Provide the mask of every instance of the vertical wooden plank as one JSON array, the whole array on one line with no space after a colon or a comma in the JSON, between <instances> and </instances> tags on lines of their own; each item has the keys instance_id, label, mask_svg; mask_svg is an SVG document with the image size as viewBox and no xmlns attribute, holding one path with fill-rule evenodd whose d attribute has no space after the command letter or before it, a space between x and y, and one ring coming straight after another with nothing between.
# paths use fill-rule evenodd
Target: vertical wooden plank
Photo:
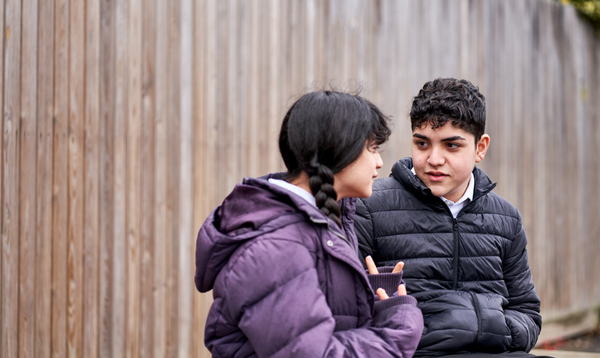
<instances>
[{"instance_id":1,"label":"vertical wooden plank","mask_svg":"<svg viewBox=\"0 0 600 358\"><path fill-rule=\"evenodd\" d=\"M127 266L127 280L126 313L127 317L126 346L126 357L139 357L139 333L140 269L139 255L140 251L140 213L141 167L140 163L141 155L140 150L141 112L141 68L142 12L141 0L129 0L128 24L129 28L128 59L128 114L126 118L127 126L126 157L127 163L126 203L127 223L127 254L126 258Z\"/></svg>"},{"instance_id":2,"label":"vertical wooden plank","mask_svg":"<svg viewBox=\"0 0 600 358\"><path fill-rule=\"evenodd\" d=\"M181 123L179 137L180 169L179 186L179 231L178 274L179 278L178 317L178 356L182 358L190 356L191 350L192 307L193 289L193 269L192 256L194 239L192 226L193 206L193 157L192 152L195 148L192 144L194 131L192 98L193 92L193 0L182 0L180 11L180 56L179 60L180 86L180 113Z\"/></svg>"},{"instance_id":3,"label":"vertical wooden plank","mask_svg":"<svg viewBox=\"0 0 600 358\"><path fill-rule=\"evenodd\" d=\"M31 259L35 258L36 198L36 147L37 127L36 123L37 107L37 53L38 21L38 0L24 0L22 4L22 29L21 66L27 70L21 72L21 94L19 154L20 177L19 194L19 306L19 338L19 357L34 357L35 319L35 267L31 265Z\"/></svg>"},{"instance_id":4,"label":"vertical wooden plank","mask_svg":"<svg viewBox=\"0 0 600 358\"><path fill-rule=\"evenodd\" d=\"M116 0L115 5L116 44L115 91L114 162L115 169L114 174L114 205L113 218L114 222L113 267L113 274L112 278L114 287L113 293L112 340L113 345L112 356L126 356L127 334L127 323L129 316L127 309L127 297L129 292L127 285L128 270L127 259L127 144L127 131L129 100L128 94L129 82L129 5L128 0Z\"/></svg>"},{"instance_id":5,"label":"vertical wooden plank","mask_svg":"<svg viewBox=\"0 0 600 358\"><path fill-rule=\"evenodd\" d=\"M85 193L84 182L84 138L85 114L84 101L85 87L84 83L85 75L85 28L84 24L85 14L84 3L80 1L72 1L69 6L69 31L68 86L69 90L68 115L68 226L67 230L68 250L67 256L68 302L67 310L68 314L67 328L68 332L67 343L68 357L82 357L83 342L82 338L83 330L83 236L84 232L83 227L84 197Z\"/></svg>"},{"instance_id":6,"label":"vertical wooden plank","mask_svg":"<svg viewBox=\"0 0 600 358\"><path fill-rule=\"evenodd\" d=\"M236 70L236 62L238 51L237 20L235 16L237 4L235 0L230 0L226 2L227 8L224 13L226 28L223 38L227 44L227 54L225 70L225 85L222 92L224 97L222 110L224 114L225 125L221 127L222 131L220 135L221 139L222 147L226 154L225 161L220 163L225 167L225 184L222 195L225 195L234 187L238 180L237 175L237 164L238 160L237 145L239 138L235 122L238 109L235 87L236 88L239 75Z\"/></svg>"},{"instance_id":7,"label":"vertical wooden plank","mask_svg":"<svg viewBox=\"0 0 600 358\"><path fill-rule=\"evenodd\" d=\"M235 94L236 110L234 114L235 120L235 125L238 139L236 145L237 156L236 183L241 181L245 177L249 175L248 168L248 161L247 157L249 150L247 138L249 113L247 110L247 103L250 93L246 91L249 74L247 67L250 61L249 54L249 37L251 33L248 28L249 16L248 7L249 3L242 1L236 0L236 6L234 12L234 20L237 24L236 34L238 46L238 54L236 57L235 66L237 74L237 82Z\"/></svg>"},{"instance_id":8,"label":"vertical wooden plank","mask_svg":"<svg viewBox=\"0 0 600 358\"><path fill-rule=\"evenodd\" d=\"M196 53L199 59L199 70L201 77L197 94L202 105L196 123L201 140L200 150L195 151L200 165L195 169L201 180L196 182L197 189L195 196L199 214L196 229L198 229L206 217L214 208L218 194L215 188L219 178L207 173L216 173L216 143L217 139L216 124L216 96L218 79L217 74L217 10L216 3L212 1L202 1L200 6L196 7L196 19L202 19L196 22L196 37L202 41L202 47L198 46ZM196 315L196 320L200 320L200 326L197 336L203 337L206 319L212 300L212 293L198 294L200 307ZM197 351L201 357L210 357L209 353L202 342L198 342Z\"/></svg>"},{"instance_id":9,"label":"vertical wooden plank","mask_svg":"<svg viewBox=\"0 0 600 358\"><path fill-rule=\"evenodd\" d=\"M193 229L196 234L205 217L203 201L204 201L204 174L203 169L205 162L210 159L205 157L205 145L206 141L204 137L205 131L204 125L206 121L203 111L205 107L205 95L204 86L206 75L204 68L206 60L205 53L206 36L210 34L205 32L206 1L194 1L193 6L193 16L195 20L193 24L193 54L195 66L193 72L193 122L194 128L193 153ZM199 293L194 286L193 293L193 304L192 337L204 337L204 324L207 320L204 307L205 295ZM191 354L197 357L203 357L206 351L203 342L197 339L192 339ZM194 267L191 272L196 272ZM192 241L195 236L190 237ZM195 247L191 252L195 252Z\"/></svg>"},{"instance_id":10,"label":"vertical wooden plank","mask_svg":"<svg viewBox=\"0 0 600 358\"><path fill-rule=\"evenodd\" d=\"M10 34L9 29L5 28L5 7L4 4L0 7L0 29L2 32L2 45L0 49L0 108L4 108L5 84L5 70L4 66L5 60L4 55L5 41L9 39ZM4 275L8 274L4 267L4 247L0 230L0 288L4 288ZM4 202L4 180L2 171L0 169L0 228L3 224L4 220L3 212ZM4 136L4 115L0 121L0 158L4 158L4 144L3 140ZM5 322L4 321L5 309L5 298L4 300L3 289L0 293L0 322ZM0 352L4 352L5 348L2 325L0 324Z\"/></svg>"},{"instance_id":11,"label":"vertical wooden plank","mask_svg":"<svg viewBox=\"0 0 600 358\"><path fill-rule=\"evenodd\" d=\"M18 330L19 292L19 199L19 150L21 99L21 1L4 1L5 13L4 68L3 118L2 185L2 224L1 228L2 248L2 271L3 275L1 292L2 300L2 320L0 329L1 337L2 356L15 357L19 354Z\"/></svg>"},{"instance_id":12,"label":"vertical wooden plank","mask_svg":"<svg viewBox=\"0 0 600 358\"><path fill-rule=\"evenodd\" d=\"M180 70L181 42L181 0L169 2L169 14L167 31L169 35L169 43L167 47L169 55L168 60L168 70L167 95L168 101L167 105L168 163L166 169L169 175L167 187L170 193L167 197L167 202L170 209L167 217L168 229L168 235L163 238L167 241L167 301L168 322L167 329L167 356L173 358L177 357L180 332L178 323L179 313L178 307L180 291L179 282L179 249L181 244L178 238L180 230L179 223L181 195L178 189L181 173L181 154L180 150L181 130L181 74Z\"/></svg>"},{"instance_id":13,"label":"vertical wooden plank","mask_svg":"<svg viewBox=\"0 0 600 358\"><path fill-rule=\"evenodd\" d=\"M259 18L260 4L255 4L247 8L249 20L248 23L249 41L247 69L249 76L246 85L246 92L248 96L246 113L248 113L246 135L249 148L247 152L247 164L248 175L254 177L261 175L259 164L261 159L259 156L259 113L260 80L261 81L259 69L259 65L261 50L259 39Z\"/></svg>"},{"instance_id":14,"label":"vertical wooden plank","mask_svg":"<svg viewBox=\"0 0 600 358\"><path fill-rule=\"evenodd\" d=\"M259 123L261 129L258 134L259 151L258 156L263 159L259 163L259 173L264 174L269 173L269 160L267 159L269 154L268 136L269 126L269 108L270 96L269 92L270 85L269 74L273 63L273 59L269 50L271 46L270 35L269 29L271 25L270 19L271 17L271 0L264 0L260 2L261 10L261 16L259 22L259 41L262 45L259 60L260 65L259 70L260 75L259 88L259 93L263 93L266 95L259 96L258 100L259 112Z\"/></svg>"},{"instance_id":15,"label":"vertical wooden plank","mask_svg":"<svg viewBox=\"0 0 600 358\"><path fill-rule=\"evenodd\" d=\"M156 57L156 27L157 23L156 2L152 0L144 0L142 19L142 49L141 66L142 86L141 91L142 98L141 109L142 113L141 146L140 160L143 165L141 169L141 183L140 252L140 292L141 298L139 311L140 317L140 357L154 357L154 341L153 337L155 320L154 311L154 279L156 263L155 258L155 242L156 238L154 229L155 215L155 154L155 129L154 117L156 101L155 93Z\"/></svg>"},{"instance_id":16,"label":"vertical wooden plank","mask_svg":"<svg viewBox=\"0 0 600 358\"><path fill-rule=\"evenodd\" d=\"M269 36L269 47L267 51L270 58L270 71L268 75L269 87L267 126L265 127L267 136L267 166L269 172L275 171L278 166L279 153L277 137L279 133L278 127L282 120L278 118L279 109L284 107L281 99L280 92L272 89L278 88L279 82L278 81L286 71L282 71L280 58L282 50L280 31L270 31ZM280 7L287 4L275 0L270 2L268 23L270 24L271 29L275 29L279 26L282 13Z\"/></svg>"},{"instance_id":17,"label":"vertical wooden plank","mask_svg":"<svg viewBox=\"0 0 600 358\"><path fill-rule=\"evenodd\" d=\"M100 110L99 106L100 100L100 0L87 0L85 8L85 113L84 183L85 189L83 247L83 328L82 336L83 344L82 351L84 357L96 358L98 354L99 322L99 252L100 248L99 239L99 187L100 181L99 174L100 160L99 149L100 141L99 122Z\"/></svg>"},{"instance_id":18,"label":"vertical wooden plank","mask_svg":"<svg viewBox=\"0 0 600 358\"><path fill-rule=\"evenodd\" d=\"M38 57L37 66L38 70L37 119L37 130L38 134L37 153L36 194L37 200L36 211L35 294L35 357L50 357L51 349L52 276L52 208L53 188L52 184L53 172L53 107L54 97L53 93L54 85L54 1L39 1L38 36Z\"/></svg>"},{"instance_id":19,"label":"vertical wooden plank","mask_svg":"<svg viewBox=\"0 0 600 358\"><path fill-rule=\"evenodd\" d=\"M69 31L69 0L56 0L55 5L55 29L54 98L53 181L53 207L52 240L53 244L52 285L53 296L52 305L52 357L67 357L67 331L68 323L67 300L68 280L67 260L68 244L67 240L68 232L68 149L69 73L69 55L68 51Z\"/></svg>"},{"instance_id":20,"label":"vertical wooden plank","mask_svg":"<svg viewBox=\"0 0 600 358\"><path fill-rule=\"evenodd\" d=\"M154 313L155 317L154 334L154 357L166 357L166 337L168 330L166 295L167 297L167 264L166 259L169 234L167 223L168 208L167 201L168 197L167 140L167 107L168 103L166 86L168 77L167 68L168 24L169 8L166 2L157 0L156 49L156 82L155 135L156 141L155 148L156 164L155 171L156 179L155 196L156 200L155 205L155 261L154 276L155 282Z\"/></svg>"},{"instance_id":21,"label":"vertical wooden plank","mask_svg":"<svg viewBox=\"0 0 600 358\"><path fill-rule=\"evenodd\" d=\"M208 65L214 57L214 49L209 47L212 38L214 45L215 32L214 27L210 27L209 21L214 21L214 2L210 1L195 2L194 13L195 24L194 33L194 62L197 66L194 75L195 82L194 87L194 131L195 135L194 166L194 233L197 233L204 220L212 208L211 194L213 190L210 185L214 177L207 175L206 169L214 160L214 156L209 155L210 147L211 120L209 110L214 101L209 100L214 93L214 89L209 87L215 68ZM204 337L204 328L212 300L212 294L200 294L194 289L194 323L193 337ZM210 352L205 348L203 340L193 339L193 354L198 357L210 357Z\"/></svg>"},{"instance_id":22,"label":"vertical wooden plank","mask_svg":"<svg viewBox=\"0 0 600 358\"><path fill-rule=\"evenodd\" d=\"M112 339L113 323L113 244L115 239L114 232L114 173L115 169L114 154L115 88L115 47L114 42L116 37L115 24L115 5L113 1L100 1L100 58L99 79L100 93L99 106L100 110L99 147L99 157L100 161L99 174L99 193L100 197L99 208L99 304L99 356L103 358L113 358L113 343Z\"/></svg>"}]
</instances>

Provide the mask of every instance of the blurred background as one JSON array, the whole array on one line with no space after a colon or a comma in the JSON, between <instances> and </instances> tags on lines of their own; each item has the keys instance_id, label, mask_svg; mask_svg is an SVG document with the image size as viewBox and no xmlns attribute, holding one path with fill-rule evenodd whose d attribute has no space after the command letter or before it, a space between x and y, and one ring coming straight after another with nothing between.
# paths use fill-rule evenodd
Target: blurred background
<instances>
[{"instance_id":1,"label":"blurred background","mask_svg":"<svg viewBox=\"0 0 600 358\"><path fill-rule=\"evenodd\" d=\"M593 26L572 4L547 0L85 0L4 0L0 15L4 35L0 59L1 146L0 357L209 357L203 343L204 322L213 295L198 293L193 285L195 237L205 217L243 177L284 170L277 148L278 129L285 111L301 93L330 84L341 90L363 89L362 94L395 118L393 135L384 149L380 177L387 176L393 162L410 154L410 126L408 117L411 101L425 82L438 77L466 78L478 86L487 99L487 132L491 137L490 149L481 166L498 185L495 191L519 208L529 240L528 254L545 321L539 343L593 330L598 325L600 310L600 40Z\"/></svg>"}]
</instances>

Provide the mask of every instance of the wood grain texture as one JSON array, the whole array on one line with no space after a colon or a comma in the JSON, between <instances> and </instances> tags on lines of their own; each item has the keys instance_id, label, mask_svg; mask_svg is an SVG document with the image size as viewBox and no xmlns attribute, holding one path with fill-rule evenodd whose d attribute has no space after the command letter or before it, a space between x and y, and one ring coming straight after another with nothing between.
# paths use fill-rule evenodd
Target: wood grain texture
<instances>
[{"instance_id":1,"label":"wood grain texture","mask_svg":"<svg viewBox=\"0 0 600 358\"><path fill-rule=\"evenodd\" d=\"M37 78L37 135L38 141L37 145L36 202L36 217L35 288L35 357L49 357L51 353L52 336L51 331L52 295L52 228L53 218L52 214L53 182L53 114L54 92L54 1L42 1L38 3L39 8Z\"/></svg>"},{"instance_id":2,"label":"wood grain texture","mask_svg":"<svg viewBox=\"0 0 600 358\"><path fill-rule=\"evenodd\" d=\"M100 6L100 66L99 70L100 92L99 104L100 112L99 145L99 197L99 312L99 356L103 358L113 358L113 341L112 337L113 323L113 273L114 215L115 191L114 178L115 166L114 162L115 152L114 144L115 122L115 51L114 40L116 35L114 2L101 1Z\"/></svg>"},{"instance_id":3,"label":"wood grain texture","mask_svg":"<svg viewBox=\"0 0 600 358\"><path fill-rule=\"evenodd\" d=\"M65 0L56 0L55 9L54 88L53 170L52 249L52 357L67 357L68 331L68 254L68 208L69 204L68 189L68 168L69 94L69 2Z\"/></svg>"},{"instance_id":4,"label":"wood grain texture","mask_svg":"<svg viewBox=\"0 0 600 358\"><path fill-rule=\"evenodd\" d=\"M22 4L21 66L27 70L21 72L21 98L18 166L19 170L19 245L18 249L19 257L19 308L18 312L19 316L19 357L35 357L35 266L31 265L31 260L35 259L36 239L36 181L37 109L37 103L38 17L38 0L25 0Z\"/></svg>"},{"instance_id":5,"label":"wood grain texture","mask_svg":"<svg viewBox=\"0 0 600 358\"><path fill-rule=\"evenodd\" d=\"M82 313L83 317L82 345L82 356L93 358L98 357L99 345L99 297L100 219L100 119L100 0L87 0L85 8L85 85L84 154L84 180L83 249Z\"/></svg>"},{"instance_id":6,"label":"wood grain texture","mask_svg":"<svg viewBox=\"0 0 600 358\"><path fill-rule=\"evenodd\" d=\"M115 81L114 148L114 204L112 214L114 225L113 229L112 274L111 283L113 287L112 296L113 304L111 334L112 338L112 356L126 356L127 348L127 324L128 320L127 299L129 293L128 280L129 275L128 268L127 221L128 217L127 208L127 154L129 110L130 65L129 60L130 52L129 29L129 0L118 0L113 3L115 7L115 22L116 38L113 44L115 48Z\"/></svg>"},{"instance_id":7,"label":"wood grain texture","mask_svg":"<svg viewBox=\"0 0 600 358\"><path fill-rule=\"evenodd\" d=\"M67 341L67 356L73 358L82 356L83 352L83 290L83 252L85 187L84 182L84 173L86 168L84 164L85 154L84 142L85 120L85 30L84 20L86 15L83 1L70 1L69 6L69 20L68 93L68 219L67 238L68 244L67 262L68 288L67 297L68 303L67 310L68 314L67 325L68 334Z\"/></svg>"},{"instance_id":8,"label":"wood grain texture","mask_svg":"<svg viewBox=\"0 0 600 358\"><path fill-rule=\"evenodd\" d=\"M140 318L139 306L140 300L140 247L141 175L141 105L141 91L142 73L141 66L142 44L142 2L138 0L129 0L128 23L129 27L128 60L128 113L126 117L127 133L126 143L127 174L126 193L127 197L126 202L127 233L126 238L127 287L126 306L126 357L139 357L140 351L139 340Z\"/></svg>"},{"instance_id":9,"label":"wood grain texture","mask_svg":"<svg viewBox=\"0 0 600 358\"><path fill-rule=\"evenodd\" d=\"M0 49L0 105L4 110L0 124L1 189L0 296L0 356L5 357L169 357L210 356L203 345L204 323L213 297L195 292L193 284L195 235L206 217L243 178L284 170L277 139L282 118L293 101L308 90L332 84L341 90L363 86L362 94L394 118L392 137L384 149L380 177L386 177L395 161L411 154L409 111L413 98L426 81L443 76L466 78L476 84L487 99L487 129L492 145L480 166L498 184L495 191L519 208L528 237L528 253L545 323L599 306L600 284L593 274L599 270L600 194L598 151L600 147L600 40L571 7L547 1L463 0L394 1L340 0L255 0L174 0L6 0L0 10L3 45Z\"/></svg>"},{"instance_id":10,"label":"wood grain texture","mask_svg":"<svg viewBox=\"0 0 600 358\"><path fill-rule=\"evenodd\" d=\"M154 274L156 269L155 250L157 239L154 226L155 220L155 179L156 175L155 162L155 142L156 76L156 58L157 48L155 39L156 35L157 8L155 0L146 0L142 3L143 9L142 23L141 76L141 99L140 178L141 182L140 215L140 304L139 308L140 320L140 357L154 357L154 326L156 321L154 316L155 288Z\"/></svg>"},{"instance_id":11,"label":"wood grain texture","mask_svg":"<svg viewBox=\"0 0 600 358\"><path fill-rule=\"evenodd\" d=\"M19 179L20 169L19 156L21 129L21 53L22 36L21 27L21 1L4 1L4 8L5 24L3 76L4 81L2 127L2 189L1 208L2 224L0 229L2 252L2 270L3 275L0 293L2 305L2 313L0 331L1 356L18 356L20 347L19 336L19 289L28 283L19 284L20 271L19 216ZM23 327L23 334L29 334L27 327Z\"/></svg>"}]
</instances>

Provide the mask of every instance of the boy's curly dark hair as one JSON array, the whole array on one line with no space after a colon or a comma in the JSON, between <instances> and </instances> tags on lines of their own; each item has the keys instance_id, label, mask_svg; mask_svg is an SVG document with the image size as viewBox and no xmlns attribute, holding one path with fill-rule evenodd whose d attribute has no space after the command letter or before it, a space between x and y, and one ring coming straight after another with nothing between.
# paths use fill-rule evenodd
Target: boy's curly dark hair
<instances>
[{"instance_id":1,"label":"boy's curly dark hair","mask_svg":"<svg viewBox=\"0 0 600 358\"><path fill-rule=\"evenodd\" d=\"M458 80L454 78L439 78L424 84L418 95L414 97L410 114L411 124L411 129L420 128L424 125L430 124L434 129L444 126L449 121L454 125L474 135L476 144L485 131L486 111L485 97L479 91L477 87L467 80Z\"/></svg>"}]
</instances>

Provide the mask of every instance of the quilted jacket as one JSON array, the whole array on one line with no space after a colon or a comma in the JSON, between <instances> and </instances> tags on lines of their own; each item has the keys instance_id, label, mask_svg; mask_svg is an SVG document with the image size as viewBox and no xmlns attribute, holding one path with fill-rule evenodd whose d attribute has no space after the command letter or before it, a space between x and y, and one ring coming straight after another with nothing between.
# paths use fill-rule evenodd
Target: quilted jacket
<instances>
[{"instance_id":1,"label":"quilted jacket","mask_svg":"<svg viewBox=\"0 0 600 358\"><path fill-rule=\"evenodd\" d=\"M540 302L535 290L527 258L526 237L519 212L508 202L491 191L495 186L483 171L476 167L473 172L475 180L474 197L454 219L449 209L440 198L434 196L418 177L411 172L412 158L406 158L394 163L390 177L375 180L372 197L359 200L356 209L355 227L362 256L372 255L377 265L390 266L401 260L405 262L404 276L409 294L417 298L425 319L425 327L416 355L438 355L460 352L486 352L529 351L535 344L541 329Z\"/></svg>"},{"instance_id":2,"label":"quilted jacket","mask_svg":"<svg viewBox=\"0 0 600 358\"><path fill-rule=\"evenodd\" d=\"M385 288L390 295L401 281L401 274L392 274L390 268L381 269L387 272L376 275L367 275L359 260L355 235L347 235L337 225L304 199L262 178L246 178L205 221L197 237L195 282L199 291L206 292L212 289L214 300L209 312L205 330L205 343L214 357L412 357L423 329L422 316L412 296L397 296L381 301L376 300L370 281L377 287ZM345 206L344 227L352 231L353 201L349 200Z\"/></svg>"}]
</instances>

